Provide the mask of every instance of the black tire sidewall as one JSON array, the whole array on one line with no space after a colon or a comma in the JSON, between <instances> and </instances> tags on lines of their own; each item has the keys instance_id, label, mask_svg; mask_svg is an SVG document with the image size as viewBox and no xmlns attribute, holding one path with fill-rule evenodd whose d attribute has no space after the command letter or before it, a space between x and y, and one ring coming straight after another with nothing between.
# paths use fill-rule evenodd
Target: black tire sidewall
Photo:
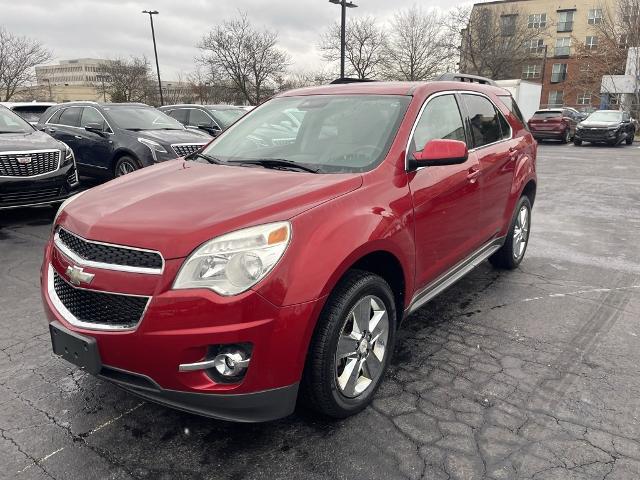
<instances>
[{"instance_id":1,"label":"black tire sidewall","mask_svg":"<svg viewBox=\"0 0 640 480\"><path fill-rule=\"evenodd\" d=\"M517 267L525 257L528 247L531 230L532 216L532 208L530 200L527 196L522 196L516 206L506 241L507 249L512 263L513 268ZM524 250L521 256L517 260L514 254L514 247L513 243L514 237L514 233L517 217L523 205L527 205L528 212L529 232Z\"/></svg>"}]
</instances>

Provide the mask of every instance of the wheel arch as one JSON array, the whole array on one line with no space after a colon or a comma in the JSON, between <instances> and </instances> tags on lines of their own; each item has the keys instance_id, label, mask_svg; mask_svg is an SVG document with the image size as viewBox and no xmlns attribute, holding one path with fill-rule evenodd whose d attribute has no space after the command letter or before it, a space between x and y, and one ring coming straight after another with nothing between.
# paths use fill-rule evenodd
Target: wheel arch
<instances>
[{"instance_id":1,"label":"wheel arch","mask_svg":"<svg viewBox=\"0 0 640 480\"><path fill-rule=\"evenodd\" d=\"M114 152L110 165L110 169L112 173L115 173L115 167L118 161L123 157L127 156L132 158L136 161L142 166L143 164L138 155L134 152L128 149L120 148Z\"/></svg>"}]
</instances>

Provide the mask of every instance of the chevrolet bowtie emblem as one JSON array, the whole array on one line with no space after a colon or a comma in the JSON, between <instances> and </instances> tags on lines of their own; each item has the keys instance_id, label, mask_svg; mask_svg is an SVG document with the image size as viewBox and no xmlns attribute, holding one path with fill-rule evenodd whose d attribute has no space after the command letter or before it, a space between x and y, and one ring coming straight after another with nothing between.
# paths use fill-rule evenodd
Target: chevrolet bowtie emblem
<instances>
[{"instance_id":1,"label":"chevrolet bowtie emblem","mask_svg":"<svg viewBox=\"0 0 640 480\"><path fill-rule=\"evenodd\" d=\"M69 278L69 281L74 285L78 286L82 284L90 284L93 279L95 275L83 271L83 268L75 266L68 266L66 272Z\"/></svg>"}]
</instances>

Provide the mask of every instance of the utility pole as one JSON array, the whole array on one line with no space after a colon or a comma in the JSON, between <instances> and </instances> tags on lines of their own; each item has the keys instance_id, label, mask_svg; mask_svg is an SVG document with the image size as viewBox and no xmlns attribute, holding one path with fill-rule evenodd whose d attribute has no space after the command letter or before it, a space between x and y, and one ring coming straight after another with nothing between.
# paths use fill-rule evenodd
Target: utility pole
<instances>
[{"instance_id":1,"label":"utility pole","mask_svg":"<svg viewBox=\"0 0 640 480\"><path fill-rule=\"evenodd\" d=\"M332 3L341 6L341 54L340 77L341 79L345 78L345 68L346 46L346 8L355 8L358 6L354 3L346 0L328 0Z\"/></svg>"},{"instance_id":2,"label":"utility pole","mask_svg":"<svg viewBox=\"0 0 640 480\"><path fill-rule=\"evenodd\" d=\"M157 49L154 27L153 16L159 14L159 12L155 10L146 10L141 13L149 15L151 27L152 36L154 48L155 59L157 72L159 91L160 98L160 102L161 106L164 105L162 86L159 65Z\"/></svg>"}]
</instances>

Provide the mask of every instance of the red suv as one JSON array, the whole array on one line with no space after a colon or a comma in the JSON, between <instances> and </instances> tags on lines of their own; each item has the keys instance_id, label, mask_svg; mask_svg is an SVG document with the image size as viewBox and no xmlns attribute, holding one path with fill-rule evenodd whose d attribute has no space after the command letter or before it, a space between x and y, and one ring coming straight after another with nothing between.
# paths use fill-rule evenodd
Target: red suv
<instances>
[{"instance_id":1,"label":"red suv","mask_svg":"<svg viewBox=\"0 0 640 480\"><path fill-rule=\"evenodd\" d=\"M487 258L497 267L516 268L525 256L536 189L536 145L509 93L497 86L455 81L439 81L424 83L353 83L283 92L248 114L204 149L186 159L171 160L125 176L74 197L59 209L42 266L42 292L55 354L148 400L203 415L235 421L266 421L291 414L300 393L305 402L328 416L345 417L363 409L371 400L390 360L401 321Z\"/></svg>"},{"instance_id":2,"label":"red suv","mask_svg":"<svg viewBox=\"0 0 640 480\"><path fill-rule=\"evenodd\" d=\"M575 136L577 126L580 121L580 112L571 108L561 108L557 109L545 109L536 111L527 123L535 139L539 141L550 139L559 140L563 143L569 143Z\"/></svg>"}]
</instances>

